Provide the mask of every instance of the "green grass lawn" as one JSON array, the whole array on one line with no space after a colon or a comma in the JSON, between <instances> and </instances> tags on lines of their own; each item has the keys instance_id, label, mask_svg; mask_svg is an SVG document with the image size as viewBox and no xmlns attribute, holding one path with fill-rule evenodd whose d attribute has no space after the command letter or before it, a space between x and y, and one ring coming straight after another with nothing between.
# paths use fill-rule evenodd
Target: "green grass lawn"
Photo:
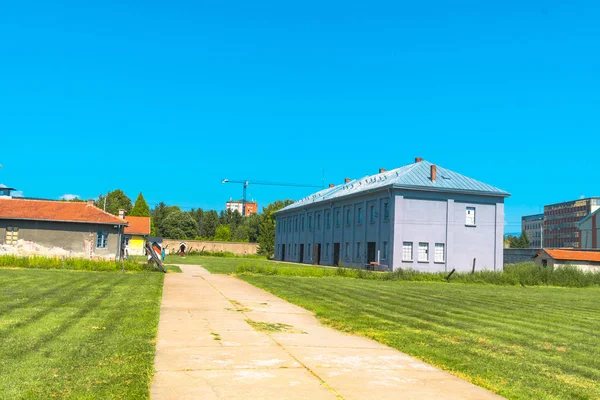
<instances>
[{"instance_id":1,"label":"green grass lawn","mask_svg":"<svg viewBox=\"0 0 600 400\"><path fill-rule=\"evenodd\" d=\"M211 273L222 274L228 274L235 273L239 265L244 264L271 266L275 266L283 268L305 268L308 266L301 264L284 263L253 257L254 258L233 257L191 256L181 257L177 255L169 255L165 257L165 264L172 264L201 265Z\"/></svg>"},{"instance_id":2,"label":"green grass lawn","mask_svg":"<svg viewBox=\"0 0 600 400\"><path fill-rule=\"evenodd\" d=\"M391 281L378 281L334 277L318 278L248 275L242 274L240 278L293 303L312 311L325 323L337 329L371 338L419 358L511 399L600 399L600 288L573 289L550 287L531 287Z\"/></svg>"},{"instance_id":3,"label":"green grass lawn","mask_svg":"<svg viewBox=\"0 0 600 400\"><path fill-rule=\"evenodd\" d=\"M164 273L130 273L8 269L0 271L0 397L8 399L74 398L81 399L135 398L140 399L148 398L150 380L152 376L156 337Z\"/></svg>"}]
</instances>

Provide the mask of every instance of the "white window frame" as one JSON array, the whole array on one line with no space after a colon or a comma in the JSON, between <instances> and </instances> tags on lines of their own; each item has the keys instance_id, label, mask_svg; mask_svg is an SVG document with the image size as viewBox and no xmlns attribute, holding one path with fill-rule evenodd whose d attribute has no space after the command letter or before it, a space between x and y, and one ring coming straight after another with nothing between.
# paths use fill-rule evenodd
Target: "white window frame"
<instances>
[{"instance_id":1,"label":"white window frame","mask_svg":"<svg viewBox=\"0 0 600 400\"><path fill-rule=\"evenodd\" d=\"M476 207L466 207L465 216L465 225L468 226L476 226Z\"/></svg>"},{"instance_id":2,"label":"white window frame","mask_svg":"<svg viewBox=\"0 0 600 400\"><path fill-rule=\"evenodd\" d=\"M96 233L96 248L101 248L103 249L108 248L108 233L103 231L102 231Z\"/></svg>"},{"instance_id":3,"label":"white window frame","mask_svg":"<svg viewBox=\"0 0 600 400\"><path fill-rule=\"evenodd\" d=\"M418 262L429 262L429 243L425 242L419 242L418 253Z\"/></svg>"},{"instance_id":4,"label":"white window frame","mask_svg":"<svg viewBox=\"0 0 600 400\"><path fill-rule=\"evenodd\" d=\"M16 245L18 240L19 228L14 226L10 226L5 228L5 244L8 245Z\"/></svg>"},{"instance_id":5,"label":"white window frame","mask_svg":"<svg viewBox=\"0 0 600 400\"><path fill-rule=\"evenodd\" d=\"M445 261L445 244L443 243L435 243L434 256L434 262L437 263L444 263Z\"/></svg>"},{"instance_id":6,"label":"white window frame","mask_svg":"<svg viewBox=\"0 0 600 400\"><path fill-rule=\"evenodd\" d=\"M403 242L402 253L402 261L405 262L413 262L413 242Z\"/></svg>"}]
</instances>

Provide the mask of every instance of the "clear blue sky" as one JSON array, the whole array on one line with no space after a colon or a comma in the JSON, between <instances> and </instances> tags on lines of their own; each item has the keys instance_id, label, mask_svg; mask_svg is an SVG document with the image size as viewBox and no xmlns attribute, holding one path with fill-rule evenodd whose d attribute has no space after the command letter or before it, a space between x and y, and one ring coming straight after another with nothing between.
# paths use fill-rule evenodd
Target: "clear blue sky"
<instances>
[{"instance_id":1,"label":"clear blue sky","mask_svg":"<svg viewBox=\"0 0 600 400\"><path fill-rule=\"evenodd\" d=\"M513 193L506 203L507 232L519 231L520 215L538 212L542 204L600 194L597 153L600 128L600 4L596 1L452 1L345 1L276 1L159 1L100 2L22 1L3 4L0 14L0 147L0 182L21 189L25 196L55 198L67 193L89 198L118 187L134 198L141 190L151 205L159 201L186 207L223 208L225 200L241 196L241 186L219 184L222 177L320 184L323 168L327 184L376 172L379 167L393 168L412 162L415 155ZM248 191L262 206L275 199L303 197L311 190L256 186Z\"/></svg>"}]
</instances>

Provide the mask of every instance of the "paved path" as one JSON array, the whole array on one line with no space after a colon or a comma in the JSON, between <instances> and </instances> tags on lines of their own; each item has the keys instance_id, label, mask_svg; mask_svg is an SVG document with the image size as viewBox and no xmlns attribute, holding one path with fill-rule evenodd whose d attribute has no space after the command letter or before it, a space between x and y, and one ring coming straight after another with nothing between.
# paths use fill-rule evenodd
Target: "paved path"
<instances>
[{"instance_id":1,"label":"paved path","mask_svg":"<svg viewBox=\"0 0 600 400\"><path fill-rule=\"evenodd\" d=\"M155 366L156 372L151 391L152 399L375 399L501 399L498 396L391 348L361 337L347 335L321 325L311 313L236 278L225 275L211 275L200 266L182 266L183 274L166 274L160 318ZM272 324L286 324L281 332L263 332L261 328L273 328ZM248 320L264 324L250 326Z\"/></svg>"}]
</instances>

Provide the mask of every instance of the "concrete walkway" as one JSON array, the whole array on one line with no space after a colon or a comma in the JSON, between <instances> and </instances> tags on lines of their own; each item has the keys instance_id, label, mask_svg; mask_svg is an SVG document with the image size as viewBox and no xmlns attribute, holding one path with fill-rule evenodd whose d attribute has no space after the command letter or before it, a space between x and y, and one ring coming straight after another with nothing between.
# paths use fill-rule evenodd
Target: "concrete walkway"
<instances>
[{"instance_id":1,"label":"concrete walkway","mask_svg":"<svg viewBox=\"0 0 600 400\"><path fill-rule=\"evenodd\" d=\"M200 266L181 266L183 274L166 274L160 318L155 366L156 372L151 391L152 399L423 399L500 399L500 397L400 352L368 339L344 334L321 325L311 313L231 276L210 274Z\"/></svg>"}]
</instances>

